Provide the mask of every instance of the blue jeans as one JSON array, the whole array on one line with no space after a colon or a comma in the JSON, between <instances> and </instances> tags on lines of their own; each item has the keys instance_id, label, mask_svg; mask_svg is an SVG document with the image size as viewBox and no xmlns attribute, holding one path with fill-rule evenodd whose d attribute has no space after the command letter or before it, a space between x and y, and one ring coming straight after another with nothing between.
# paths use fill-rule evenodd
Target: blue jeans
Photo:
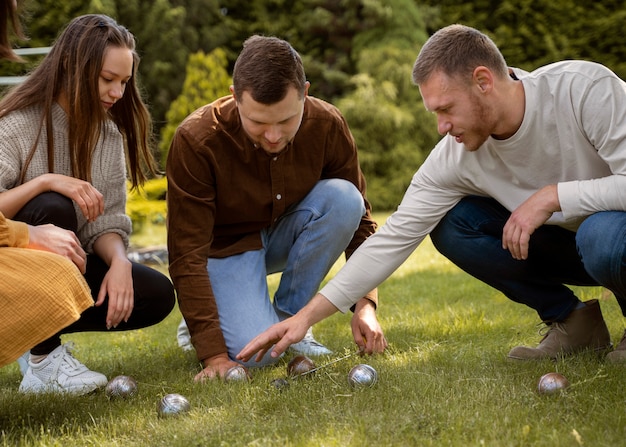
<instances>
[{"instance_id":1,"label":"blue jeans","mask_svg":"<svg viewBox=\"0 0 626 447\"><path fill-rule=\"evenodd\" d=\"M530 239L529 254L527 260L514 260L508 250L502 249L502 230L511 213L491 198L469 196L460 201L442 220L430 235L435 246L441 253L466 272L500 291L513 301L524 304L535 310L544 322L563 321L580 301L565 284L581 286L603 286L612 291L615 295L624 315L626 315L626 212L615 211L599 212L588 217L575 233L555 225L543 225L534 232Z\"/></svg>"},{"instance_id":2,"label":"blue jeans","mask_svg":"<svg viewBox=\"0 0 626 447\"><path fill-rule=\"evenodd\" d=\"M357 188L349 181L338 179L320 180L302 201L290 207L274 226L261 230L263 248L224 258L210 258L206 264L217 306L221 327L231 360L254 337L272 325L298 312L314 296L327 273L350 242L365 212L364 200ZM282 272L280 283L272 301L269 296L267 274ZM247 366L261 366L277 361L266 355L262 362L249 361Z\"/></svg>"}]
</instances>

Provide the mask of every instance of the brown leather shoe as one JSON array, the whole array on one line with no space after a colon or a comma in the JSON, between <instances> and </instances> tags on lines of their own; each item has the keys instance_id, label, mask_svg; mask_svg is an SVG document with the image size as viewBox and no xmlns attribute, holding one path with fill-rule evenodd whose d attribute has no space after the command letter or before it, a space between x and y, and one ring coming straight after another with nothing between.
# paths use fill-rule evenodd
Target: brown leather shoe
<instances>
[{"instance_id":1,"label":"brown leather shoe","mask_svg":"<svg viewBox=\"0 0 626 447\"><path fill-rule=\"evenodd\" d=\"M626 330L620 342L613 352L607 353L606 360L612 363L626 363Z\"/></svg>"},{"instance_id":2,"label":"brown leather shoe","mask_svg":"<svg viewBox=\"0 0 626 447\"><path fill-rule=\"evenodd\" d=\"M508 358L519 360L555 359L560 356L565 356L589 349L596 351L608 350L612 345L607 327L603 318L598 300L585 301L585 307L572 311L564 321L551 323L548 331L536 348L522 346L514 347L508 354ZM626 350L623 355L626 361ZM626 342L624 348L626 349Z\"/></svg>"}]
</instances>

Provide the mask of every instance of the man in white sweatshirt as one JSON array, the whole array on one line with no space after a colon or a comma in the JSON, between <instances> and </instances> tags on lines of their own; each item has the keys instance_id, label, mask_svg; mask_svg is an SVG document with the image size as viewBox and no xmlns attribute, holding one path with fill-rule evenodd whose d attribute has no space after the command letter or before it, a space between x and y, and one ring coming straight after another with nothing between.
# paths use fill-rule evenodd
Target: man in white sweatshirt
<instances>
[{"instance_id":1,"label":"man in white sweatshirt","mask_svg":"<svg viewBox=\"0 0 626 447\"><path fill-rule=\"evenodd\" d=\"M306 333L307 328L338 310L344 312L356 301L391 275L429 234L438 250L465 271L500 291L510 298L535 310L550 329L537 347L514 346L507 357L519 360L553 358L586 350L604 351L612 345L597 299L582 303L566 285L603 286L612 291L626 316L626 83L602 65L583 61L566 61L548 65L529 73L508 67L496 45L485 34L463 25L451 25L436 32L423 46L413 68L413 81L419 86L426 108L437 116L438 132L444 136L415 175L400 205L384 226L358 249L339 273L297 314L264 332L241 351L241 359L269 349L277 356ZM626 361L626 336L607 358L612 361Z\"/></svg>"}]
</instances>

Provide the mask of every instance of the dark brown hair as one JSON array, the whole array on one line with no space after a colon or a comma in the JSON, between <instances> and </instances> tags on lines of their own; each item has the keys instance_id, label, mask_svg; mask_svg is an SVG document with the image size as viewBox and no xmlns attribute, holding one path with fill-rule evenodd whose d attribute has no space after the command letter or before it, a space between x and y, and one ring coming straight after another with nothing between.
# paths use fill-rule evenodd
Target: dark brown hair
<instances>
[{"instance_id":1,"label":"dark brown hair","mask_svg":"<svg viewBox=\"0 0 626 447\"><path fill-rule=\"evenodd\" d=\"M431 75L436 72L441 72L452 78L456 78L463 81L470 82L475 68L479 66L484 66L490 69L496 76L503 77L508 76L508 69L503 56L495 44L489 37L477 30L463 25L455 24L441 29L432 35L423 46L413 67L413 82L419 85L426 82Z\"/></svg>"},{"instance_id":2,"label":"dark brown hair","mask_svg":"<svg viewBox=\"0 0 626 447\"><path fill-rule=\"evenodd\" d=\"M306 86L306 78L301 57L289 43L279 38L255 35L247 39L244 43L243 48L236 61L233 72L233 85L238 101L241 101L243 92L248 92L255 101L268 105L281 101L286 95L289 87L294 87L303 98Z\"/></svg>"},{"instance_id":3,"label":"dark brown hair","mask_svg":"<svg viewBox=\"0 0 626 447\"><path fill-rule=\"evenodd\" d=\"M44 122L47 129L48 165L49 172L54 172L54 149L52 126L52 106L63 92L67 100L69 152L73 176L91 182L91 169L93 154L106 120L111 119L123 134L131 183L134 188L146 181L145 168L151 173L155 173L154 160L150 149L151 129L151 118L137 87L136 76L139 58L135 50L135 37L124 27L106 15L83 15L71 21L55 42L50 52L24 82L11 90L0 102L0 118L13 111L40 104L43 109L40 125L40 133L22 170L22 180L36 149ZM133 70L122 97L107 111L102 107L99 96L99 79L105 54L109 47L128 48L133 53Z\"/></svg>"},{"instance_id":4,"label":"dark brown hair","mask_svg":"<svg viewBox=\"0 0 626 447\"><path fill-rule=\"evenodd\" d=\"M23 62L23 60L13 49L9 39L9 25L10 23L16 36L22 39L26 39L21 26L19 19L15 0L0 0L0 58L18 62Z\"/></svg>"}]
</instances>

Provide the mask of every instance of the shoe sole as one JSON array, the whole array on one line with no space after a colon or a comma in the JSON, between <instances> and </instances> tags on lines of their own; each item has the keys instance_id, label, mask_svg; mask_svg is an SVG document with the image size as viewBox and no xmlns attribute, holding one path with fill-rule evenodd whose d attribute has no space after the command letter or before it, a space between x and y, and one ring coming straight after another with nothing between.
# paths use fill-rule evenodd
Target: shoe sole
<instances>
[{"instance_id":1,"label":"shoe sole","mask_svg":"<svg viewBox=\"0 0 626 447\"><path fill-rule=\"evenodd\" d=\"M529 361L552 360L556 360L562 358L570 357L574 355L579 354L586 352L592 352L598 354L603 354L607 352L612 350L613 344L609 343L610 344L604 347L590 348L586 348L568 353L559 352L556 356L534 357L519 357L507 355L507 359L518 361Z\"/></svg>"},{"instance_id":2,"label":"shoe sole","mask_svg":"<svg viewBox=\"0 0 626 447\"><path fill-rule=\"evenodd\" d=\"M87 395L93 393L99 389L104 387L102 386L96 386L85 389L81 388L61 389L49 387L36 389L34 388L27 388L29 389L20 388L18 392L25 394L65 394L78 396Z\"/></svg>"}]
</instances>

